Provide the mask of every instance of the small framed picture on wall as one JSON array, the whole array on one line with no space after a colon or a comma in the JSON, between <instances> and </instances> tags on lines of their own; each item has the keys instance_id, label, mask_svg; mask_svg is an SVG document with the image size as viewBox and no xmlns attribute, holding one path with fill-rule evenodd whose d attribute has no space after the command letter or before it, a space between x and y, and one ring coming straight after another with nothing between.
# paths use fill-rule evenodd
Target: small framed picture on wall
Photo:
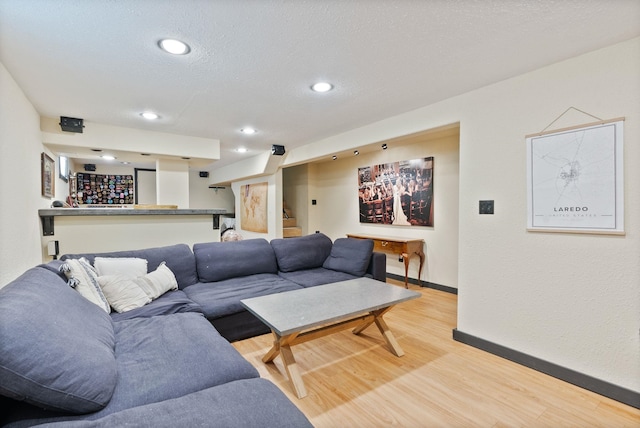
<instances>
[{"instance_id":1,"label":"small framed picture on wall","mask_svg":"<svg viewBox=\"0 0 640 428\"><path fill-rule=\"evenodd\" d=\"M53 159L43 152L41 155L41 188L42 196L50 198L54 197L55 191L55 163Z\"/></svg>"}]
</instances>

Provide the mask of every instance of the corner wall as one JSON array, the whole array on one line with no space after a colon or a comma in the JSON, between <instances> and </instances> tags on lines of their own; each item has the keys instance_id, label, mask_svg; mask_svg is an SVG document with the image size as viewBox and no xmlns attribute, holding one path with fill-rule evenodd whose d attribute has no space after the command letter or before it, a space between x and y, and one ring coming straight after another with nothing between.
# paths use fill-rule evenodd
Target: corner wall
<instances>
[{"instance_id":1,"label":"corner wall","mask_svg":"<svg viewBox=\"0 0 640 428\"><path fill-rule=\"evenodd\" d=\"M0 64L0 130L0 194L0 200L2 204L2 211L0 217L0 287L5 285L29 268L41 263L40 232L40 221L38 215L38 209L51 207L51 200L40 195L40 156L45 150L41 142L40 116L1 62ZM60 182L56 180L56 186L60 187Z\"/></svg>"}]
</instances>

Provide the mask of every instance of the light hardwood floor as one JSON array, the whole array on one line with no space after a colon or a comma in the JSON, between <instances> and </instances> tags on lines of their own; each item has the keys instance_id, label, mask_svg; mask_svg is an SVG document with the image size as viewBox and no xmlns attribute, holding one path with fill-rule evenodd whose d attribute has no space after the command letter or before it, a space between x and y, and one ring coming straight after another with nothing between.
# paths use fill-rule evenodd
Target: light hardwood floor
<instances>
[{"instance_id":1,"label":"light hardwood floor","mask_svg":"<svg viewBox=\"0 0 640 428\"><path fill-rule=\"evenodd\" d=\"M640 427L640 410L615 401L453 340L451 331L456 325L457 295L410 285L411 289L421 292L423 297L396 306L384 317L406 355L397 358L388 349L378 330L373 325L358 336L346 331L295 346L293 351L308 392L308 397L299 400L292 391L279 357L271 364L265 364L260 360L272 344L272 335L265 335L233 343L235 348L259 370L261 376L274 382L292 400L317 428L350 427L597 427ZM402 285L398 281L388 280L395 285Z\"/></svg>"}]
</instances>

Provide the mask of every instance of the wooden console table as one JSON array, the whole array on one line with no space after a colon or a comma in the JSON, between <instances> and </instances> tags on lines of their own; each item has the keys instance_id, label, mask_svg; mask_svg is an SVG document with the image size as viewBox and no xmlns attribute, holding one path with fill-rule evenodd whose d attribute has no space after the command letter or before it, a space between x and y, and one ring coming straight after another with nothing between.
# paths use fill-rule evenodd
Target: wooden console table
<instances>
[{"instance_id":1,"label":"wooden console table","mask_svg":"<svg viewBox=\"0 0 640 428\"><path fill-rule=\"evenodd\" d=\"M421 274L425 259L425 255L423 249L424 239L397 238L384 236L375 236L356 234L347 234L347 237L359 239L371 239L374 243L374 251L384 252L388 253L397 254L403 258L405 269L405 288L408 288L408 270L410 257L414 254L418 255L420 259L419 273L418 278L419 283L421 283Z\"/></svg>"}]
</instances>

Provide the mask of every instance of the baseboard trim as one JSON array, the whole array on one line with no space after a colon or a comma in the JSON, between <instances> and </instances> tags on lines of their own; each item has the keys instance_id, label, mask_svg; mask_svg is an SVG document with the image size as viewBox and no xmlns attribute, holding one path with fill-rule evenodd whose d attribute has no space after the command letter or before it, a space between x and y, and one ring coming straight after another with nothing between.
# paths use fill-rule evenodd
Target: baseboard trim
<instances>
[{"instance_id":1,"label":"baseboard trim","mask_svg":"<svg viewBox=\"0 0 640 428\"><path fill-rule=\"evenodd\" d=\"M453 339L457 341L474 347L509 360L535 370L580 387L620 402L638 409L640 409L640 393L612 384L538 358L503 346L463 332L457 329L453 329Z\"/></svg>"},{"instance_id":2,"label":"baseboard trim","mask_svg":"<svg viewBox=\"0 0 640 428\"><path fill-rule=\"evenodd\" d=\"M407 281L409 283L420 286L424 288L430 288L449 293L454 294L459 294L457 288L442 285L426 281L418 281L417 279L409 277ZM404 276L394 274L386 272L387 277L395 280L404 282L405 278Z\"/></svg>"}]
</instances>

